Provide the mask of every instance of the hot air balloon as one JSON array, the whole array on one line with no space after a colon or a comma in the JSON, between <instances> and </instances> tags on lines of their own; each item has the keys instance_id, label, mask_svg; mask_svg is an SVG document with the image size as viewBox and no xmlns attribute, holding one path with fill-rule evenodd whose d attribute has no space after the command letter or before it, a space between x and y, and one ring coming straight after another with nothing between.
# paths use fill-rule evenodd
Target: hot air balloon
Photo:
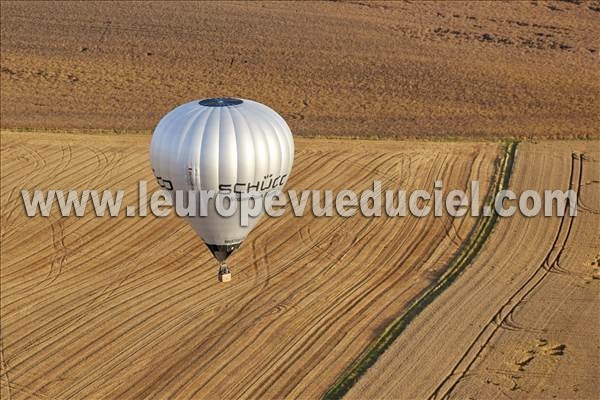
<instances>
[{"instance_id":1,"label":"hot air balloon","mask_svg":"<svg viewBox=\"0 0 600 400\"><path fill-rule=\"evenodd\" d=\"M213 191L220 194L235 194L235 202L248 201L244 195L251 193L263 197L276 190L281 190L290 175L294 156L294 144L291 132L283 118L269 107L251 100L232 98L210 98L190 102L173 109L160 120L153 133L150 149L150 158L154 174L161 186L174 196L178 190L189 191ZM237 207L237 212L233 215L226 217L217 213L212 198L206 209L206 215L186 217L190 225L202 239L219 263L219 281L231 280L231 273L225 261L239 247L261 217L249 217L247 227L241 224L239 215L241 207Z\"/></svg>"}]
</instances>

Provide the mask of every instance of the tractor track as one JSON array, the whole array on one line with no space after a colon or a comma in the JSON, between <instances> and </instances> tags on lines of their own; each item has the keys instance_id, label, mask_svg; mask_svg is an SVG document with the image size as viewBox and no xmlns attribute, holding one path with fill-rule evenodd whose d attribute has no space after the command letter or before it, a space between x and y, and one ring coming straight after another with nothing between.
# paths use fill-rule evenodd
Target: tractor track
<instances>
[{"instance_id":1,"label":"tractor track","mask_svg":"<svg viewBox=\"0 0 600 400\"><path fill-rule=\"evenodd\" d=\"M465 237L475 220L445 218L291 218L270 219L258 227L234 261L235 282L229 286L216 285L210 258L183 221L174 219L76 218L51 219L42 224L33 218L20 227L23 217L11 188L31 184L81 188L86 186L127 188L125 205L138 179L151 175L146 158L147 145L131 138L110 139L73 135L58 140L26 134L8 134L2 140L13 146L22 143L45 163L43 168L28 165L28 159L12 159L5 149L8 180L2 179L3 218L10 214L15 223L3 232L2 347L13 398L34 397L81 398L93 393L110 397L168 396L281 397L307 397L319 392L335 375L397 309L404 307L446 262L446 254L454 252L460 237ZM297 152L297 171L291 184L293 188L372 189L372 179L382 180L382 189L428 187L435 179L450 180L451 184L462 189L470 178L490 179L498 149L497 144L421 144L416 149L395 143L322 141L316 148L302 142ZM232 371L244 371L232 384L224 385ZM73 174L73 165L81 166L81 173Z\"/></svg>"},{"instance_id":2,"label":"tractor track","mask_svg":"<svg viewBox=\"0 0 600 400\"><path fill-rule=\"evenodd\" d=\"M564 251L572 229L574 217L570 216L566 207L558 229L558 230L550 247L543 260L534 271L532 275L519 287L494 315L491 320L487 323L450 372L427 398L432 399L447 399L451 393L485 350L494 336L500 328L513 329L522 329L511 323L513 319L513 313L522 303L540 284L549 274L560 266L560 258ZM569 180L569 188L578 192L582 182L583 170L583 160L581 155L574 154L571 161L571 168Z\"/></svg>"},{"instance_id":3,"label":"tractor track","mask_svg":"<svg viewBox=\"0 0 600 400\"><path fill-rule=\"evenodd\" d=\"M441 292L453 282L463 269L467 267L477 255L491 232L498 215L494 213L491 217L479 219L478 223L473 228L465 244L444 269L444 274L419 296L407 310L389 324L383 334L375 339L371 344L343 373L324 395L324 399L338 399L343 397L358 380L377 360L383 353L427 304L431 303ZM508 187L513 166L517 146L517 142L508 142L506 146L504 157L499 163L495 178L489 183L493 189L493 199L500 190Z\"/></svg>"}]
</instances>

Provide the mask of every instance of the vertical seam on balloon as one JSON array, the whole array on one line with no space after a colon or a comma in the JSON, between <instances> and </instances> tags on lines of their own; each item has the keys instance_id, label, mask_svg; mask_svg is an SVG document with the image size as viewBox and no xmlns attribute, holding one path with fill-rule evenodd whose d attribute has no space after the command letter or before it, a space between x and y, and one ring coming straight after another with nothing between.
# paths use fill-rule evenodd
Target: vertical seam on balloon
<instances>
[{"instance_id":1,"label":"vertical seam on balloon","mask_svg":"<svg viewBox=\"0 0 600 400\"><path fill-rule=\"evenodd\" d=\"M169 170L165 171L165 166L168 166L170 164L169 160L165 160L170 157L170 152L160 152L158 157L157 164L155 170L155 176L158 174L164 175L166 171L170 174L170 168L166 168ZM165 147L163 143L168 139L168 133L173 125L177 122L177 119L172 116L165 122L165 128L162 128L161 131L166 133L161 134L158 139L157 148L161 148ZM193 110L192 108L188 111L184 111L184 116L190 114ZM185 105L179 106L184 107Z\"/></svg>"},{"instance_id":2,"label":"vertical seam on balloon","mask_svg":"<svg viewBox=\"0 0 600 400\"><path fill-rule=\"evenodd\" d=\"M269 173L271 170L272 160L272 156L270 153L270 142L262 127L262 118L259 118L258 125L262 128L258 130L258 131L261 136L264 145L266 149L267 157L268 164L265 173ZM260 111L257 106L258 103L254 102L248 102L249 106L249 109L260 114ZM263 177L255 175L259 181Z\"/></svg>"},{"instance_id":3,"label":"vertical seam on balloon","mask_svg":"<svg viewBox=\"0 0 600 400\"><path fill-rule=\"evenodd\" d=\"M216 130L217 134L217 157L215 165L217 170L216 175L217 188L218 190L218 185L220 178L220 174L221 170L220 166L221 158L221 148L220 150L221 142L221 135L220 133L221 129L222 107L216 107L218 110L218 125Z\"/></svg>"},{"instance_id":4,"label":"vertical seam on balloon","mask_svg":"<svg viewBox=\"0 0 600 400\"><path fill-rule=\"evenodd\" d=\"M244 121L247 127L250 134L249 135L252 141L255 158L254 156L254 172L252 176L253 176L255 180L257 176L257 167L256 156L258 153L256 146L256 142L254 136L251 132L250 125L246 117L242 111L236 110Z\"/></svg>"},{"instance_id":5,"label":"vertical seam on balloon","mask_svg":"<svg viewBox=\"0 0 600 400\"><path fill-rule=\"evenodd\" d=\"M283 153L283 145L281 140L280 135L277 129L271 122L268 117L267 113L260 107L255 103L254 109L260 114L262 118L270 128L274 131L274 135L277 139L280 154ZM280 155L279 170L279 175L283 174L284 168L283 162ZM270 154L270 159L272 158Z\"/></svg>"},{"instance_id":6,"label":"vertical seam on balloon","mask_svg":"<svg viewBox=\"0 0 600 400\"><path fill-rule=\"evenodd\" d=\"M244 124L248 133L247 137L252 141L252 145L253 155L257 154L255 148L253 136L250 132L249 124L242 113L233 106L230 110L231 113L236 115L240 120L233 119L236 130L236 139L238 135L237 131L238 131L237 127L242 125L242 123ZM251 156L245 155L245 165L252 159L253 169L252 178L256 177L256 162ZM245 154L242 149L238 147L238 154ZM239 139L236 144L239 146L243 142ZM240 175L239 167L238 170L238 180L241 174ZM240 164L238 162L238 167Z\"/></svg>"},{"instance_id":7,"label":"vertical seam on balloon","mask_svg":"<svg viewBox=\"0 0 600 400\"><path fill-rule=\"evenodd\" d=\"M236 178L234 182L235 183L236 182L239 175L239 167L238 156L239 154L237 146L238 146L236 129L235 128L235 124L233 120L233 118L231 114L230 107L223 107L224 111L228 111L226 113L230 120L233 127L234 146L233 146L235 150L235 157L233 157L236 163Z\"/></svg>"},{"instance_id":8,"label":"vertical seam on balloon","mask_svg":"<svg viewBox=\"0 0 600 400\"><path fill-rule=\"evenodd\" d=\"M199 173L198 178L199 182L200 190L202 190L202 171L201 154L203 151L205 147L206 143L206 139L209 135L206 134L206 124L205 126L202 132L202 137L198 151L198 157L194 158L199 161L198 162L198 167ZM206 123L208 126L208 121L210 121L215 109L214 107L211 107L209 113L207 117L207 121Z\"/></svg>"},{"instance_id":9,"label":"vertical seam on balloon","mask_svg":"<svg viewBox=\"0 0 600 400\"><path fill-rule=\"evenodd\" d=\"M268 117L267 116L263 114L263 116L267 124L270 126L274 133L274 137L276 138L278 146L277 146L279 150L279 171L278 175L282 175L282 174L284 170L284 163L283 156L285 152L285 150L282 142L282 138L280 138L280 134L276 126L272 124Z\"/></svg>"},{"instance_id":10,"label":"vertical seam on balloon","mask_svg":"<svg viewBox=\"0 0 600 400\"><path fill-rule=\"evenodd\" d=\"M240 167L239 156L240 152L238 148L238 135L235 122L233 117L232 114L230 107L225 107L226 110L231 122L233 129L234 141L235 155L234 159L236 160L236 166L235 179L234 184L237 182L240 175L239 171Z\"/></svg>"},{"instance_id":11,"label":"vertical seam on balloon","mask_svg":"<svg viewBox=\"0 0 600 400\"><path fill-rule=\"evenodd\" d=\"M159 131L160 136L155 139L157 140L156 147L158 149L162 149L166 134L163 132L169 132L166 128L170 127L173 123L175 119L171 116L170 118L168 113L164 124L165 127ZM163 165L165 164L164 160L165 156L163 151L159 151L156 160L156 165L152 164L153 170L155 177L159 177L163 169ZM158 127L162 121L162 119L157 126Z\"/></svg>"},{"instance_id":12,"label":"vertical seam on balloon","mask_svg":"<svg viewBox=\"0 0 600 400\"><path fill-rule=\"evenodd\" d=\"M230 108L232 109L228 110L230 115L234 130L236 149L236 155L238 159L240 154L242 154L242 153L239 148L240 142L239 138L238 137L238 124L235 119L233 115L235 110L234 108ZM236 182L239 181L240 177L240 164L239 159L236 164L237 168L236 169Z\"/></svg>"},{"instance_id":13,"label":"vertical seam on balloon","mask_svg":"<svg viewBox=\"0 0 600 400\"><path fill-rule=\"evenodd\" d=\"M281 139L281 132L284 138L284 142L287 144L288 164L285 169L290 173L293 165L294 153L294 144L292 136L291 130L286 122L278 113L267 106L263 105L259 103L254 103L261 106L273 112L274 116L279 122L279 126L283 132L276 131ZM266 114L266 110L261 109L262 112Z\"/></svg>"},{"instance_id":14,"label":"vertical seam on balloon","mask_svg":"<svg viewBox=\"0 0 600 400\"><path fill-rule=\"evenodd\" d=\"M200 129L194 129L195 132L199 132L200 136L199 145L195 148L190 148L185 162L189 164L191 160L192 168L192 190L199 190L201 187L201 176L199 172L196 176L196 170L200 171L200 162L196 166L195 160L199 160L202 147L202 142L204 138L204 132L208 123L210 116L212 110L207 107L201 112L200 116L206 114L206 117ZM196 179L200 182L196 183Z\"/></svg>"},{"instance_id":15,"label":"vertical seam on balloon","mask_svg":"<svg viewBox=\"0 0 600 400\"><path fill-rule=\"evenodd\" d=\"M192 117L186 124L178 144L177 149L175 153L178 160L185 159L184 172L183 170L184 182L187 175L187 169L189 165L189 151L184 158L181 154L184 149L184 145L188 139L190 133L193 129L198 121L206 111L206 109L201 109L198 113L196 109L197 114Z\"/></svg>"},{"instance_id":16,"label":"vertical seam on balloon","mask_svg":"<svg viewBox=\"0 0 600 400\"><path fill-rule=\"evenodd\" d=\"M283 137L277 126L270 122L266 110L257 107L261 113L265 118L267 122L272 128L275 132L276 137L277 137L281 154L286 153L287 155L287 164L289 165L284 165L283 160L280 161L280 175L287 170L291 170L291 157L289 153L289 146L286 151L285 147L284 142L289 145L289 140L281 138ZM274 111L267 107L271 111L278 117L280 116ZM283 135L284 136L288 135Z\"/></svg>"}]
</instances>

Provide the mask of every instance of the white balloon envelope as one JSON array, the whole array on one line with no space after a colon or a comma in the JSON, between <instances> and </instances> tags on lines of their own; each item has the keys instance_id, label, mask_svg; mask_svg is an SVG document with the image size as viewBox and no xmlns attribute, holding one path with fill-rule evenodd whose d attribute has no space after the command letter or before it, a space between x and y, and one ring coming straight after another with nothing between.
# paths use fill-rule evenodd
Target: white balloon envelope
<instances>
[{"instance_id":1,"label":"white balloon envelope","mask_svg":"<svg viewBox=\"0 0 600 400\"><path fill-rule=\"evenodd\" d=\"M175 191L206 191L229 196L239 203L246 201L249 193L263 198L271 192L281 190L291 172L294 154L294 143L290 129L282 117L270 108L260 103L245 99L225 98L213 98L189 102L174 109L162 118L154 130L150 148L150 157L153 171L160 185L168 191L175 201ZM203 240L225 269L224 261L242 242L257 223L261 215L250 216L246 227L241 223L240 214L242 208L238 203L234 214L226 217L217 213L214 197L208 201L205 216L186 217L191 226Z\"/></svg>"}]
</instances>

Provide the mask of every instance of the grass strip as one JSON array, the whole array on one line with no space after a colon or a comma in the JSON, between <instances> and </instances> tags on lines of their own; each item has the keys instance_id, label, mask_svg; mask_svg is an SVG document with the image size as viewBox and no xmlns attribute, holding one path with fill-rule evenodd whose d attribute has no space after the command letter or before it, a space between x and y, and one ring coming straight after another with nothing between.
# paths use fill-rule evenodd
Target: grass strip
<instances>
[{"instance_id":1,"label":"grass strip","mask_svg":"<svg viewBox=\"0 0 600 400\"><path fill-rule=\"evenodd\" d=\"M482 216L460 249L448 264L443 275L429 286L421 296L417 298L407 310L393 321L376 340L371 343L366 349L338 378L325 394L323 398L326 400L341 399L368 369L373 366L379 357L393 342L419 313L447 288L448 288L463 271L475 258L479 253L487 239L490 235L498 218L493 202L499 192L508 188L509 183L513 168L518 141L509 141L504 144L504 154L497 167L494 180L490 184L493 189L493 195L489 195L485 202L486 205L492 206L492 215L488 217Z\"/></svg>"}]
</instances>

